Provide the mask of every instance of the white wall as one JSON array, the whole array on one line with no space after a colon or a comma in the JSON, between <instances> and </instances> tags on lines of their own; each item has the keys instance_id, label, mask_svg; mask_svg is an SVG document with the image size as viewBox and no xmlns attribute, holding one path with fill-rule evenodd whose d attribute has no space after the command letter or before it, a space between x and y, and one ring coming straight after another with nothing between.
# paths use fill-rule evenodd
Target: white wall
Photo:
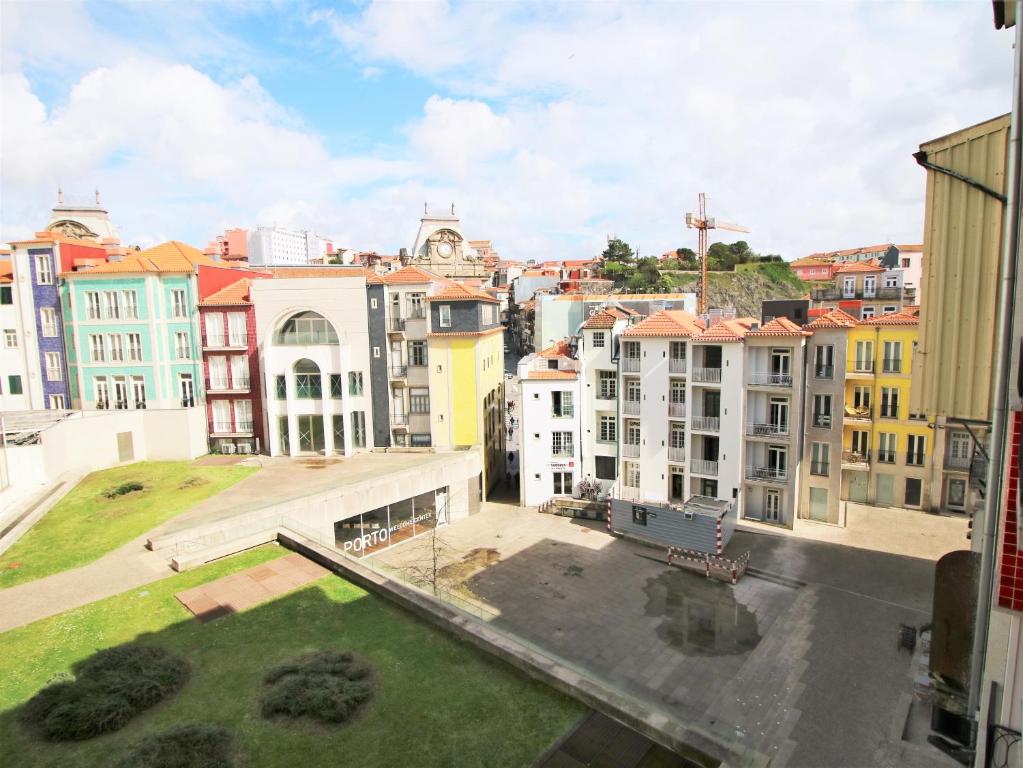
<instances>
[{"instance_id":1,"label":"white wall","mask_svg":"<svg viewBox=\"0 0 1023 768\"><path fill-rule=\"evenodd\" d=\"M28 392L29 388L29 378L25 360L25 344L21 327L21 320L17 308L17 303L9 305L0 305L0 411L28 410L29 406ZM10 394L9 379L11 375L21 376L23 395L14 395ZM6 344L6 333L8 329L16 331L17 346L9 349ZM0 283L0 286L11 286L12 298L15 303L19 300L14 282L10 283Z\"/></svg>"},{"instance_id":2,"label":"white wall","mask_svg":"<svg viewBox=\"0 0 1023 768\"><path fill-rule=\"evenodd\" d=\"M552 498L554 494L553 476L555 471L572 473L573 488L582 478L580 459L580 400L578 379L568 380L535 380L526 378L521 380L521 412L520 481L522 493L522 504L526 506L536 506ZM572 393L574 408L572 418L555 418L552 414L552 393L556 391L568 391ZM554 431L567 431L573 433L573 451L571 456L552 456L552 435Z\"/></svg>"}]
</instances>

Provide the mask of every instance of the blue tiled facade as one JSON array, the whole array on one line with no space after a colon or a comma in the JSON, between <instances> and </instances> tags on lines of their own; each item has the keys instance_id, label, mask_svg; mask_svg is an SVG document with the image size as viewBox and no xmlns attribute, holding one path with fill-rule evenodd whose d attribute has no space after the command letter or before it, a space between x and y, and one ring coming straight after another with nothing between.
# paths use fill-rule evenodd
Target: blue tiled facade
<instances>
[{"instance_id":1,"label":"blue tiled facade","mask_svg":"<svg viewBox=\"0 0 1023 768\"><path fill-rule=\"evenodd\" d=\"M29 249L29 260L32 290L34 322L39 351L39 374L42 385L44 406L50 409L50 395L63 395L66 407L70 408L72 404L69 382L69 371L66 351L64 344L64 329L62 308L60 299L59 278L60 267L52 247ZM48 381L46 374L46 352L58 352L61 362L62 380L57 382ZM43 337L40 308L50 307L55 310L57 329L57 335L53 337ZM39 285L37 273L37 256L46 256L51 264L52 285Z\"/></svg>"}]
</instances>

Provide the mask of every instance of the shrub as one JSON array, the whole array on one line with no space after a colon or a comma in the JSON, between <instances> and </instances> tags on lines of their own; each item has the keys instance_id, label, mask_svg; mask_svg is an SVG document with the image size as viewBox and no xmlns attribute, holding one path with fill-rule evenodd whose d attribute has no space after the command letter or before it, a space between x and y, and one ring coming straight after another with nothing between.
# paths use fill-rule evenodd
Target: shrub
<instances>
[{"instance_id":1,"label":"shrub","mask_svg":"<svg viewBox=\"0 0 1023 768\"><path fill-rule=\"evenodd\" d=\"M348 722L365 706L372 696L375 685L371 667L351 652L322 651L303 655L272 669L264 678L264 689L261 701L261 712L264 718L282 717L293 719L304 718L322 723L337 724Z\"/></svg>"},{"instance_id":2,"label":"shrub","mask_svg":"<svg viewBox=\"0 0 1023 768\"><path fill-rule=\"evenodd\" d=\"M116 764L118 768L233 768L237 765L233 734L229 730L221 726L209 724L185 724L149 735L136 742L125 756Z\"/></svg>"},{"instance_id":3,"label":"shrub","mask_svg":"<svg viewBox=\"0 0 1023 768\"><path fill-rule=\"evenodd\" d=\"M144 490L144 483L137 481L128 481L112 488L105 492L105 496L109 499L113 499L127 494Z\"/></svg>"},{"instance_id":4,"label":"shrub","mask_svg":"<svg viewBox=\"0 0 1023 768\"><path fill-rule=\"evenodd\" d=\"M82 740L119 729L139 713L153 706L181 688L189 676L187 661L160 648L135 645L125 645L101 651L71 667L76 679L59 681L44 688L25 704L21 713L22 722L46 739L54 741Z\"/></svg>"}]
</instances>

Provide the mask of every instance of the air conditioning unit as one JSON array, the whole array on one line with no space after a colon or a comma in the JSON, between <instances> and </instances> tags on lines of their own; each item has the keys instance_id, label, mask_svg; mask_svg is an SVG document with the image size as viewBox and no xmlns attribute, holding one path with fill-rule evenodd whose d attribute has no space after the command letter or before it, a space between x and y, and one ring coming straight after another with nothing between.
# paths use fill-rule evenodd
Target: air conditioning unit
<instances>
[{"instance_id":1,"label":"air conditioning unit","mask_svg":"<svg viewBox=\"0 0 1023 768\"><path fill-rule=\"evenodd\" d=\"M235 445L232 443L227 443L222 445L223 453L229 455L235 454Z\"/></svg>"},{"instance_id":2,"label":"air conditioning unit","mask_svg":"<svg viewBox=\"0 0 1023 768\"><path fill-rule=\"evenodd\" d=\"M237 446L239 454L251 454L251 449L250 445L246 443L242 443Z\"/></svg>"}]
</instances>

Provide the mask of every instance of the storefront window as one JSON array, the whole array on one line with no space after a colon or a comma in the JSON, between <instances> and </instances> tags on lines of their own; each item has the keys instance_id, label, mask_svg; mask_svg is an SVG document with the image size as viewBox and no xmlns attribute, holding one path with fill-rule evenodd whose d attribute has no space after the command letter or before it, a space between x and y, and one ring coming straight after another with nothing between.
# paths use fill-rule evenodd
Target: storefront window
<instances>
[{"instance_id":1,"label":"storefront window","mask_svg":"<svg viewBox=\"0 0 1023 768\"><path fill-rule=\"evenodd\" d=\"M400 502L335 522L335 547L347 555L357 557L376 552L389 546L433 530L439 524L444 525L448 521L447 504L448 488L444 487L435 491L428 492Z\"/></svg>"}]
</instances>

